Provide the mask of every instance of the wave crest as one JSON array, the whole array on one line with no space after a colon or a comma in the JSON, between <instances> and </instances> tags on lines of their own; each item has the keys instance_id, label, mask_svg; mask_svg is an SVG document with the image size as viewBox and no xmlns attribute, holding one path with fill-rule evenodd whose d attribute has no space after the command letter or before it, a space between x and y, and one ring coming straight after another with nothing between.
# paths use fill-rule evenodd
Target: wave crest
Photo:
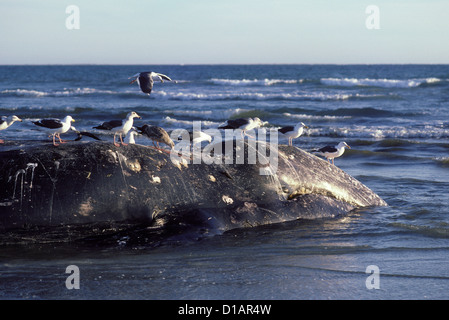
<instances>
[{"instance_id":1,"label":"wave crest","mask_svg":"<svg viewBox=\"0 0 449 320\"><path fill-rule=\"evenodd\" d=\"M402 80L392 79L371 79L367 78L363 79L351 78L322 78L320 81L322 84L330 86L369 86L387 88L411 88L420 86L424 84L433 84L442 81L441 79L437 78L411 79Z\"/></svg>"},{"instance_id":2,"label":"wave crest","mask_svg":"<svg viewBox=\"0 0 449 320\"><path fill-rule=\"evenodd\" d=\"M265 86L270 86L280 84L298 84L303 82L303 79L266 79L268 78L262 79L227 79L211 78L210 82L217 85L221 85L244 86L250 86L254 85Z\"/></svg>"},{"instance_id":3,"label":"wave crest","mask_svg":"<svg viewBox=\"0 0 449 320\"><path fill-rule=\"evenodd\" d=\"M91 94L117 94L118 92L110 90L104 90L92 88L64 88L63 90L51 91L42 91L30 89L7 89L0 92L2 94L15 96L26 97L47 97L70 96L79 96Z\"/></svg>"}]
</instances>

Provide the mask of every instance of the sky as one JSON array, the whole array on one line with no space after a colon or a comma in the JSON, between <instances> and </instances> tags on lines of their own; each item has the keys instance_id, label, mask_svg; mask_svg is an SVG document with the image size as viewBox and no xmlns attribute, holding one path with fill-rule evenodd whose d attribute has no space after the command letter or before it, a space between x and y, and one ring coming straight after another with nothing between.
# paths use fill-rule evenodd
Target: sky
<instances>
[{"instance_id":1,"label":"sky","mask_svg":"<svg viewBox=\"0 0 449 320\"><path fill-rule=\"evenodd\" d=\"M346 64L419 63L428 64L449 63L449 0L441 0L284 0L119 0L0 0L0 64L272 64ZM65 12L68 6L75 6L80 11L78 16L72 11ZM366 9L372 5L378 9L377 13ZM80 28L74 28L77 20Z\"/></svg>"}]
</instances>

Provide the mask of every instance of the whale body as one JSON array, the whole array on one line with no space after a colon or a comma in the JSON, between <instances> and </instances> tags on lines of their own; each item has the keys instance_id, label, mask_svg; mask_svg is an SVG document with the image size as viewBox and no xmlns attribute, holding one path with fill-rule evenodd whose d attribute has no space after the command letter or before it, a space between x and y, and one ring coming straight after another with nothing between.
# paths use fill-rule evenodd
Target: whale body
<instances>
[{"instance_id":1,"label":"whale body","mask_svg":"<svg viewBox=\"0 0 449 320\"><path fill-rule=\"evenodd\" d=\"M197 164L187 161L173 162L168 154L143 145L130 145L118 147L106 142L71 142L55 147L43 142L28 142L20 141L10 145L5 145L0 153L0 231L46 226L75 225L114 221L164 227L193 226L222 232L236 228L249 227L292 220L333 217L344 214L359 207L388 205L376 193L337 167L296 147L277 145L278 159L276 171L269 174L259 174L267 164L204 163ZM266 144L267 152L271 152L270 145Z\"/></svg>"}]
</instances>

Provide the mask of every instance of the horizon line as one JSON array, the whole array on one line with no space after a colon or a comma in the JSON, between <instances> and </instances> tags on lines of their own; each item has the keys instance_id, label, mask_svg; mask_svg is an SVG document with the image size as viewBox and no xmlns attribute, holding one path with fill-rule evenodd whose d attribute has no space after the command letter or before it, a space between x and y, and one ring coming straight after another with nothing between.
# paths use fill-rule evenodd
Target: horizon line
<instances>
[{"instance_id":1,"label":"horizon line","mask_svg":"<svg viewBox=\"0 0 449 320\"><path fill-rule=\"evenodd\" d=\"M426 63L410 62L398 63L389 62L385 63L156 63L152 64L142 63L22 63L0 64L0 66L117 66L150 65L179 66L192 66L233 65L255 65L253 66L262 65L337 65L335 66L356 65L365 66L372 65L449 65L449 62L443 63L438 62L432 63Z\"/></svg>"}]
</instances>

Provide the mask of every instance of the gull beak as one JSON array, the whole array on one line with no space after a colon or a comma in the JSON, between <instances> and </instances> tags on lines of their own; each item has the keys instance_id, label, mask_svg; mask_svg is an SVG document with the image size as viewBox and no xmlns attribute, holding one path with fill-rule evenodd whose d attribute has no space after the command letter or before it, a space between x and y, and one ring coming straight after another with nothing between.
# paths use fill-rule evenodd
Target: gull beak
<instances>
[{"instance_id":1,"label":"gull beak","mask_svg":"<svg viewBox=\"0 0 449 320\"><path fill-rule=\"evenodd\" d=\"M349 149L350 149L352 148L348 145L345 146Z\"/></svg>"},{"instance_id":2,"label":"gull beak","mask_svg":"<svg viewBox=\"0 0 449 320\"><path fill-rule=\"evenodd\" d=\"M72 118L71 122L75 122L74 118L73 120Z\"/></svg>"},{"instance_id":3,"label":"gull beak","mask_svg":"<svg viewBox=\"0 0 449 320\"><path fill-rule=\"evenodd\" d=\"M137 77L136 79L132 80L129 84L131 84L137 81Z\"/></svg>"}]
</instances>

